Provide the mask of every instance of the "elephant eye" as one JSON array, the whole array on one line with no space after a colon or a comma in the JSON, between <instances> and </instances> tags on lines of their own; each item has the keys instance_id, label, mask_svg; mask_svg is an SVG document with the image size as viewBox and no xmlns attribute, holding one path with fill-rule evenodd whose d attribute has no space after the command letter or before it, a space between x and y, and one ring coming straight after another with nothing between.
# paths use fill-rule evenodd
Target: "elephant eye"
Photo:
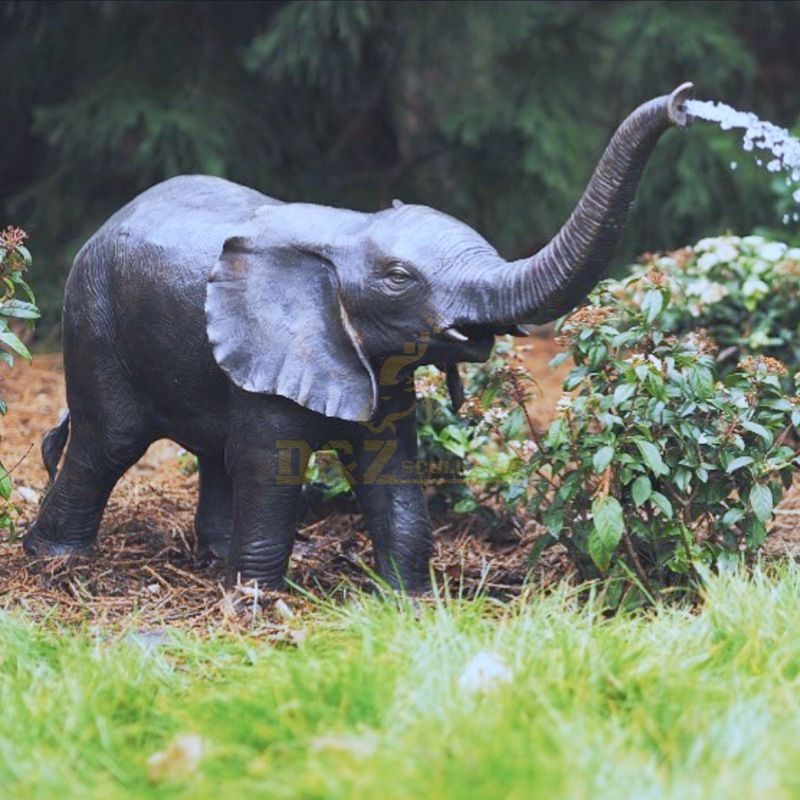
<instances>
[{"instance_id":1,"label":"elephant eye","mask_svg":"<svg viewBox=\"0 0 800 800\"><path fill-rule=\"evenodd\" d=\"M397 264L393 264L385 273L384 278L392 289L401 289L407 286L413 278L412 274L404 266Z\"/></svg>"}]
</instances>

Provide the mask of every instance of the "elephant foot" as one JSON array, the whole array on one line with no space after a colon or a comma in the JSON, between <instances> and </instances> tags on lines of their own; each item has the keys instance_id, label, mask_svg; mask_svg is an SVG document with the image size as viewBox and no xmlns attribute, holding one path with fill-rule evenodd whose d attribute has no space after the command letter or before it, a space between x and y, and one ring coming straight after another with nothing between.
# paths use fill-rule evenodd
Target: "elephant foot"
<instances>
[{"instance_id":1,"label":"elephant foot","mask_svg":"<svg viewBox=\"0 0 800 800\"><path fill-rule=\"evenodd\" d=\"M278 573L274 571L255 570L246 568L239 570L233 568L228 561L225 579L225 586L232 589L238 585L250 584L257 585L260 590L269 591L286 591L287 587L285 569Z\"/></svg>"},{"instance_id":2,"label":"elephant foot","mask_svg":"<svg viewBox=\"0 0 800 800\"><path fill-rule=\"evenodd\" d=\"M91 555L94 549L93 542L82 542L76 543L52 541L42 537L34 530L24 536L22 542L23 549L26 554L33 557L44 558L71 556L86 556Z\"/></svg>"},{"instance_id":3,"label":"elephant foot","mask_svg":"<svg viewBox=\"0 0 800 800\"><path fill-rule=\"evenodd\" d=\"M218 541L202 544L198 544L196 551L196 557L197 561L204 564L208 564L214 560L218 560L227 563L229 557L230 543L227 539L223 541Z\"/></svg>"}]
</instances>

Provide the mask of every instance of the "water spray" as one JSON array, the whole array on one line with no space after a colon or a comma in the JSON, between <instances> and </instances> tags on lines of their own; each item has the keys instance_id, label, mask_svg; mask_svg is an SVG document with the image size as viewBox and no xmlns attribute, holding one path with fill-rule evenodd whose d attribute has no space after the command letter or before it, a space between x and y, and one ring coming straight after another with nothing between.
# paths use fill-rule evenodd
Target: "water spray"
<instances>
[{"instance_id":1,"label":"water spray","mask_svg":"<svg viewBox=\"0 0 800 800\"><path fill-rule=\"evenodd\" d=\"M764 151L770 155L765 164L764 159L757 158L755 163L772 173L785 173L787 186L799 185L792 193L792 199L800 205L800 141L786 129L760 119L754 113L739 111L721 102L705 101L689 99L684 102L685 111L691 116L718 124L722 130L740 129L744 130L742 145L744 152ZM784 215L783 223L788 224L790 219L795 222L800 221L800 210ZM735 170L738 164L734 160L730 166Z\"/></svg>"}]
</instances>

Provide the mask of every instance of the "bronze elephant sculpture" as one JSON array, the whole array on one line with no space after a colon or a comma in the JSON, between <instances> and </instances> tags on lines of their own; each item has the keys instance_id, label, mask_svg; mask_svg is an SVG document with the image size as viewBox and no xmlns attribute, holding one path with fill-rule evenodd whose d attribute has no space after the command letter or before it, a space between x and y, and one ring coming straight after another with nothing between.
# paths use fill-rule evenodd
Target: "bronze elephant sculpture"
<instances>
[{"instance_id":1,"label":"bronze elephant sculpture","mask_svg":"<svg viewBox=\"0 0 800 800\"><path fill-rule=\"evenodd\" d=\"M522 324L549 322L576 306L603 275L631 204L641 172L658 138L672 124L686 126L684 103L692 87L686 83L670 95L651 100L634 111L616 131L575 210L551 242L531 258L508 263L475 230L445 214L423 206L399 204L373 214L275 199L216 177L181 176L151 187L112 216L78 253L67 283L63 314L63 348L69 413L43 442L44 461L54 479L23 547L33 555L85 553L93 545L107 499L118 479L156 439L170 438L199 457L199 501L195 520L198 546L227 559L227 581L254 579L267 586L281 586L293 544L303 473L310 453L325 445L341 452L369 525L378 573L393 586L416 592L427 586L431 536L421 481L406 469L416 456L413 370L424 363L451 365L488 358L495 336Z\"/></svg>"}]
</instances>

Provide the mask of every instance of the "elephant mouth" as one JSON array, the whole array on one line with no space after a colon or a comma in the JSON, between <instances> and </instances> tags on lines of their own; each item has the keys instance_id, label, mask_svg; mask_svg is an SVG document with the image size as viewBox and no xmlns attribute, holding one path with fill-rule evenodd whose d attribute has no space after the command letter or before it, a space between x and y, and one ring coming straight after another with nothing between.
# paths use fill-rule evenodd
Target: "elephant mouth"
<instances>
[{"instance_id":1,"label":"elephant mouth","mask_svg":"<svg viewBox=\"0 0 800 800\"><path fill-rule=\"evenodd\" d=\"M460 325L444 328L439 335L441 339L452 347L453 343L458 345L458 350L465 354L459 360L483 361L489 358L496 336L510 333L516 336L527 336L529 332L519 326L509 325L496 326L476 325Z\"/></svg>"}]
</instances>

